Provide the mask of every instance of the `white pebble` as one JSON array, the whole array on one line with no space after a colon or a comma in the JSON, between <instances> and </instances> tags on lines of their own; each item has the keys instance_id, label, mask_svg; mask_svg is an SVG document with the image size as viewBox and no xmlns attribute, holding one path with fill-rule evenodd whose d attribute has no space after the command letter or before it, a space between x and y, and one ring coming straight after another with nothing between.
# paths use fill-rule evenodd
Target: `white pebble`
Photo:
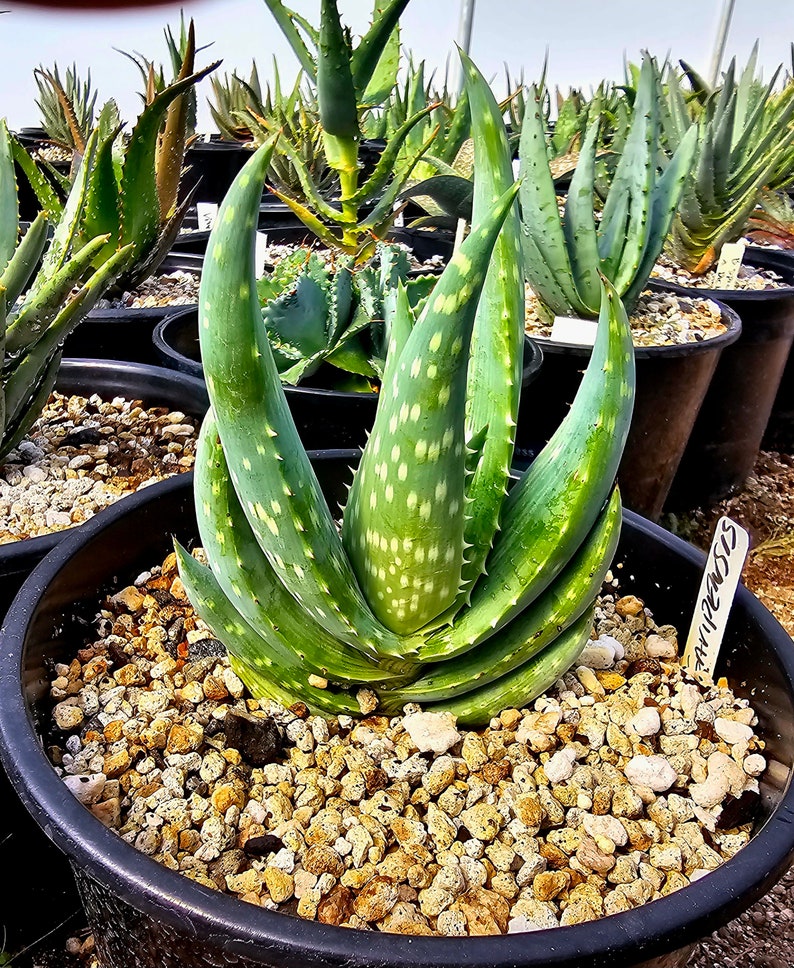
<instances>
[{"instance_id":1,"label":"white pebble","mask_svg":"<svg viewBox=\"0 0 794 968\"><path fill-rule=\"evenodd\" d=\"M91 805L98 802L104 789L107 777L101 773L90 775L73 775L64 777L63 782L76 798L85 805Z\"/></svg>"},{"instance_id":2,"label":"white pebble","mask_svg":"<svg viewBox=\"0 0 794 968\"><path fill-rule=\"evenodd\" d=\"M22 472L24 477L35 483L43 483L47 478L47 473L45 469L35 465L29 465L24 467Z\"/></svg>"},{"instance_id":3,"label":"white pebble","mask_svg":"<svg viewBox=\"0 0 794 968\"><path fill-rule=\"evenodd\" d=\"M550 783L555 784L561 783L570 778L573 772L573 767L576 756L575 750L569 746L560 750L553 755L544 766L544 771Z\"/></svg>"},{"instance_id":4,"label":"white pebble","mask_svg":"<svg viewBox=\"0 0 794 968\"><path fill-rule=\"evenodd\" d=\"M647 635L645 642L645 649L646 653L649 657L661 659L672 659L676 657L677 653L676 643L656 634Z\"/></svg>"},{"instance_id":5,"label":"white pebble","mask_svg":"<svg viewBox=\"0 0 794 968\"><path fill-rule=\"evenodd\" d=\"M652 706L643 707L629 720L628 727L640 736L645 737L657 734L661 728L661 722L658 710Z\"/></svg>"},{"instance_id":6,"label":"white pebble","mask_svg":"<svg viewBox=\"0 0 794 968\"><path fill-rule=\"evenodd\" d=\"M746 774L750 776L758 776L762 774L767 767L766 759L760 754L754 753L746 757L743 762L743 768Z\"/></svg>"},{"instance_id":7,"label":"white pebble","mask_svg":"<svg viewBox=\"0 0 794 968\"><path fill-rule=\"evenodd\" d=\"M403 726L414 744L420 752L433 752L437 754L444 754L462 738L455 727L456 717L450 713L441 713L421 712L410 714L403 719Z\"/></svg>"},{"instance_id":8,"label":"white pebble","mask_svg":"<svg viewBox=\"0 0 794 968\"><path fill-rule=\"evenodd\" d=\"M636 786L645 786L658 793L668 790L676 780L677 773L664 756L657 755L645 756L639 755L634 757L626 764L625 774L630 783Z\"/></svg>"},{"instance_id":9,"label":"white pebble","mask_svg":"<svg viewBox=\"0 0 794 968\"><path fill-rule=\"evenodd\" d=\"M721 717L717 717L714 722L714 728L718 736L723 740L730 745L743 742L747 742L753 737L753 731L750 726L728 719Z\"/></svg>"}]
</instances>

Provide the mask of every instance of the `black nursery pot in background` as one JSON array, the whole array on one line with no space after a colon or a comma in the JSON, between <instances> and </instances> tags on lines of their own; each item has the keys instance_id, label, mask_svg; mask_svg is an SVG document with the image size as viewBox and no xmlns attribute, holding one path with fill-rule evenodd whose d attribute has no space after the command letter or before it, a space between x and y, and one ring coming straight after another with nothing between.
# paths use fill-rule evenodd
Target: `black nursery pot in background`
<instances>
[{"instance_id":1,"label":"black nursery pot in background","mask_svg":"<svg viewBox=\"0 0 794 968\"><path fill-rule=\"evenodd\" d=\"M740 338L742 324L734 310L722 305L722 320L728 331L712 339L677 345L635 348L636 376L636 395L630 431L618 474L624 506L654 521L658 520L699 411L722 353ZM516 435L517 461L527 463L550 438L564 418L575 396L591 354L589 347L543 339L541 343L544 360L539 376L522 394Z\"/></svg>"},{"instance_id":2,"label":"black nursery pot in background","mask_svg":"<svg viewBox=\"0 0 794 968\"><path fill-rule=\"evenodd\" d=\"M168 305L151 307L95 308L80 323L67 338L64 344L64 356L97 359L124 360L152 365L157 365L158 361L152 347L152 334L157 323L178 307ZM203 254L169 253L153 275L160 275L179 270L200 277L203 261Z\"/></svg>"},{"instance_id":3,"label":"black nursery pot in background","mask_svg":"<svg viewBox=\"0 0 794 968\"><path fill-rule=\"evenodd\" d=\"M201 885L143 855L98 820L66 790L46 757L49 671L52 661L68 661L87 638L102 593L124 586L142 570L159 562L172 549L172 535L190 546L197 540L191 481L185 477L169 481L157 496L141 492L98 516L60 544L28 579L8 614L0 663L0 749L9 777L29 811L73 865L103 968L196 968L219 964L233 968L542 968L552 963L559 968L683 968L693 942L738 915L777 881L794 857L794 789L791 785L794 751L794 654L789 636L747 589L739 588L723 643L718 673L727 675L739 694L749 697L758 713L769 767L762 779L755 836L736 856L698 882L636 909L571 927L493 937L431 938L358 931L308 921L253 906ZM626 511L617 559L628 591L642 596L659 621L686 626L698 590L704 555L646 520ZM315 470L330 500L342 498L355 453L313 455Z\"/></svg>"},{"instance_id":4,"label":"black nursery pot in background","mask_svg":"<svg viewBox=\"0 0 794 968\"><path fill-rule=\"evenodd\" d=\"M14 890L5 892L0 911L0 929L4 950L13 954L26 948L27 956L35 956L38 942L44 938L50 948L84 925L84 914L68 861L22 807L12 789L4 770L0 769L0 794L3 824L0 840L0 869L14 874ZM200 419L209 405L204 382L174 371L121 361L65 360L60 367L56 388L60 393L87 395L97 393L109 399L119 395L142 400L146 406L166 406ZM77 529L69 529L42 536L0 545L0 617L4 616L9 605L29 574L53 548ZM150 485L148 499L155 498L163 482Z\"/></svg>"},{"instance_id":5,"label":"black nursery pot in background","mask_svg":"<svg viewBox=\"0 0 794 968\"><path fill-rule=\"evenodd\" d=\"M347 392L330 389L321 385L322 371L318 372L308 383L295 386L284 385L286 397L304 447L311 450L334 448L363 447L374 420L378 397L376 392ZM203 379L198 332L197 309L188 309L166 317L155 328L153 335L154 352L160 365L174 368L184 373ZM525 338L524 345L522 387L528 386L542 370L542 353L536 341Z\"/></svg>"},{"instance_id":6,"label":"black nursery pot in background","mask_svg":"<svg viewBox=\"0 0 794 968\"><path fill-rule=\"evenodd\" d=\"M180 191L183 197L196 185L194 201L215 204L220 204L236 176L252 155L252 148L241 143L224 141L217 135L213 135L209 141L200 139L195 141L186 149L184 162L185 170L180 186Z\"/></svg>"},{"instance_id":7,"label":"black nursery pot in background","mask_svg":"<svg viewBox=\"0 0 794 968\"><path fill-rule=\"evenodd\" d=\"M128 399L140 399L144 406L165 406L172 410L178 410L200 421L210 403L203 380L168 368L118 360L67 359L61 362L55 389L62 394L87 396L97 394L106 399L122 396ZM0 618L4 614L14 596L27 576L49 551L69 534L71 528L40 536L0 545ZM149 486L156 492L161 486L162 481Z\"/></svg>"},{"instance_id":8,"label":"black nursery pot in background","mask_svg":"<svg viewBox=\"0 0 794 968\"><path fill-rule=\"evenodd\" d=\"M744 260L745 264L778 272L788 284L783 288L760 290L715 290L688 288L653 279L651 288L681 293L691 297L712 298L732 308L742 320L741 337L723 351L669 492L665 510L680 511L711 504L737 491L748 477L758 456L794 338L794 262L789 256L755 247L747 247Z\"/></svg>"}]
</instances>

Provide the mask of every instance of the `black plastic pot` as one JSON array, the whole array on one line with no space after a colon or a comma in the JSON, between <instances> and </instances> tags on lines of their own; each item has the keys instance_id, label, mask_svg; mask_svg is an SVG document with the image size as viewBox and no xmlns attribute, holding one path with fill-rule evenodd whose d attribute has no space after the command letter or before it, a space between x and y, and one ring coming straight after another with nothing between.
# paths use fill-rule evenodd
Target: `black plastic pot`
<instances>
[{"instance_id":1,"label":"black plastic pot","mask_svg":"<svg viewBox=\"0 0 794 968\"><path fill-rule=\"evenodd\" d=\"M735 310L723 305L723 322L728 328L724 334L709 340L678 345L635 348L636 374L636 397L630 432L619 469L618 477L625 506L654 521L658 520L697 416L722 353L740 338L742 324ZM540 341L545 358L539 377L522 393L517 430L517 458L526 462L532 459L559 426L575 396L591 352L589 347L544 339Z\"/></svg>"},{"instance_id":2,"label":"black plastic pot","mask_svg":"<svg viewBox=\"0 0 794 968\"><path fill-rule=\"evenodd\" d=\"M68 861L22 807L10 786L4 770L0 770L0 795L3 805L3 826L0 838L0 869L14 872L14 891L5 893L0 918L4 950L13 953L26 948L26 957L33 957L38 949L37 942L44 938L46 945L56 945L84 925L84 914ZM66 360L61 364L56 389L63 393L98 394L111 398L118 395L142 399L146 405L164 405L200 419L209 403L204 384L194 378L161 368L123 362L92 360ZM10 603L29 574L53 548L80 528L76 528L22 541L0 545L0 616L4 615ZM150 486L148 500L155 500L163 485L162 481ZM21 959L14 962L24 968Z\"/></svg>"},{"instance_id":3,"label":"black plastic pot","mask_svg":"<svg viewBox=\"0 0 794 968\"><path fill-rule=\"evenodd\" d=\"M785 453L794 453L794 350L790 349L787 360L769 416L761 445L763 450L774 450ZM783 271L791 271L794 267L794 250L768 250L770 254Z\"/></svg>"},{"instance_id":4,"label":"black plastic pot","mask_svg":"<svg viewBox=\"0 0 794 968\"><path fill-rule=\"evenodd\" d=\"M180 192L184 195L196 185L195 201L216 204L221 203L234 179L252 154L252 149L240 143L223 141L219 135L214 135L209 141L199 140L190 145L185 152L185 171L180 184Z\"/></svg>"},{"instance_id":5,"label":"black plastic pot","mask_svg":"<svg viewBox=\"0 0 794 968\"><path fill-rule=\"evenodd\" d=\"M711 290L684 287L658 280L652 282L652 288L719 300L738 312L742 322L742 336L723 352L670 489L665 508L671 512L709 505L737 491L748 477L757 458L794 338L794 265L788 256L758 247L747 247L744 260L745 264L777 271L789 285L782 288L753 291Z\"/></svg>"},{"instance_id":6,"label":"black plastic pot","mask_svg":"<svg viewBox=\"0 0 794 968\"><path fill-rule=\"evenodd\" d=\"M90 396L95 393L110 399L117 396L142 400L145 406L166 406L200 419L209 407L209 401L203 380L163 367L124 361L89 359L66 359L60 365L56 388L60 393ZM3 615L25 578L47 553L69 534L69 529L45 535L0 545L0 616ZM162 483L150 485L156 494Z\"/></svg>"},{"instance_id":7,"label":"black plastic pot","mask_svg":"<svg viewBox=\"0 0 794 968\"><path fill-rule=\"evenodd\" d=\"M103 513L60 544L27 580L8 615L0 664L0 751L10 779L30 813L72 863L102 964L106 968L201 968L211 965L241 968L458 968L471 965L492 968L637 968L676 968L685 965L692 943L742 912L778 880L794 857L794 789L791 785L794 751L794 656L789 635L744 587L738 591L724 641L720 668L739 693L750 698L759 715L770 768L764 774L755 836L739 854L695 884L634 910L571 927L495 937L432 938L358 932L299 919L247 904L197 884L140 853L105 826L67 792L45 755L50 662L69 660L88 635L101 593L124 584L170 551L172 535L191 545L197 538L190 480L172 479L157 496L142 492ZM649 522L627 511L616 561L623 563L624 591L640 594L660 621L686 626L697 591L704 560L702 553ZM328 495L341 495L351 454L315 455L315 467Z\"/></svg>"},{"instance_id":8,"label":"black plastic pot","mask_svg":"<svg viewBox=\"0 0 794 968\"><path fill-rule=\"evenodd\" d=\"M308 449L342 448L363 446L374 419L378 397L377 393L347 392L324 388L321 384L322 374L318 373L308 384L284 387L289 406L304 445ZM189 309L164 318L155 328L153 335L153 346L159 364L173 368L203 380L198 331L197 310ZM522 386L527 387L542 370L543 356L536 342L527 338L524 347Z\"/></svg>"},{"instance_id":9,"label":"black plastic pot","mask_svg":"<svg viewBox=\"0 0 794 968\"><path fill-rule=\"evenodd\" d=\"M67 338L64 345L64 356L97 359L125 360L153 365L158 363L152 348L152 334L156 324L177 307L171 306L107 309L95 308L79 324ZM200 276L203 263L203 255L182 253L170 253L156 271L158 275L178 270Z\"/></svg>"}]
</instances>

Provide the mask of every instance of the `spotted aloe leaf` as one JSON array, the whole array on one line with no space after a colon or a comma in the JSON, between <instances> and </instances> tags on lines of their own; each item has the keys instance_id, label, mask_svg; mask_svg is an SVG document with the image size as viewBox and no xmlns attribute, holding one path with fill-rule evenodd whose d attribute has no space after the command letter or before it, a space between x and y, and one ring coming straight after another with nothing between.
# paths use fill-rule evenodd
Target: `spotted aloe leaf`
<instances>
[{"instance_id":1,"label":"spotted aloe leaf","mask_svg":"<svg viewBox=\"0 0 794 968\"><path fill-rule=\"evenodd\" d=\"M545 447L508 494L503 507L502 530L486 563L486 573L473 590L470 607L457 616L453 626L435 632L420 650L420 658L433 662L462 653L491 636L529 605L555 579L589 531L612 488L630 424L634 395L634 351L627 316L614 288L603 278L604 293L595 346L570 412Z\"/></svg>"},{"instance_id":2,"label":"spotted aloe leaf","mask_svg":"<svg viewBox=\"0 0 794 968\"><path fill-rule=\"evenodd\" d=\"M256 289L254 241L262 187L273 148L272 140L259 149L244 168L222 202L205 261L200 290L200 344L207 386L234 486L254 535L287 589L326 630L362 651L376 651L376 645L402 652L402 642L376 619L362 593L343 548L336 526L292 419L262 320Z\"/></svg>"},{"instance_id":3,"label":"spotted aloe leaf","mask_svg":"<svg viewBox=\"0 0 794 968\"><path fill-rule=\"evenodd\" d=\"M305 686L310 674L338 684L382 683L404 677L390 671L334 637L310 617L286 589L256 541L231 482L214 415L210 409L203 422L197 447L194 486L200 537L215 577L224 595L231 600L244 620L258 630L261 637L267 640L269 654L276 656L284 667L289 667L297 681ZM239 660L251 664L248 656L238 656Z\"/></svg>"},{"instance_id":4,"label":"spotted aloe leaf","mask_svg":"<svg viewBox=\"0 0 794 968\"><path fill-rule=\"evenodd\" d=\"M487 427L480 457L466 486L466 518L464 540L468 548L461 576L461 598L466 600L474 583L481 574L497 530L511 466L519 399L524 327L524 283L518 268L520 264L520 223L516 204L508 212L501 232L495 245L475 317L468 374L466 409L466 440ZM501 194L513 184L511 154L501 111L486 80L468 57L461 53L471 114L477 176L474 185L472 224L478 224Z\"/></svg>"},{"instance_id":5,"label":"spotted aloe leaf","mask_svg":"<svg viewBox=\"0 0 794 968\"><path fill-rule=\"evenodd\" d=\"M420 701L426 703L454 699L513 672L543 650L587 611L591 611L617 547L621 527L622 513L619 491L615 488L606 507L602 511L592 530L555 582L531 605L506 626L475 649L443 662L429 664L424 672L408 686L395 689L387 683L381 693L384 710L397 712L406 702Z\"/></svg>"},{"instance_id":6,"label":"spotted aloe leaf","mask_svg":"<svg viewBox=\"0 0 794 968\"><path fill-rule=\"evenodd\" d=\"M343 540L361 586L381 622L403 635L415 631L449 607L457 597L464 551L465 441L464 417L470 341L480 295L496 238L516 196L517 186L511 185L452 257L403 348L392 381L382 386L375 422L352 486L343 522Z\"/></svg>"}]
</instances>

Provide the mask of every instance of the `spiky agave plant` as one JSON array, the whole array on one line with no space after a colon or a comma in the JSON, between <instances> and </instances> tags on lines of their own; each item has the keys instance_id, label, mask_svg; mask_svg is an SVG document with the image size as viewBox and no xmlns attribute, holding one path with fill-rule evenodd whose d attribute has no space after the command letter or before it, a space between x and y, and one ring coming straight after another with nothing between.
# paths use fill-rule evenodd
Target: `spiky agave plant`
<instances>
[{"instance_id":1,"label":"spiky agave plant","mask_svg":"<svg viewBox=\"0 0 794 968\"><path fill-rule=\"evenodd\" d=\"M325 380L336 389L373 391L383 377L391 315L401 285L412 308L428 295L437 280L432 276L409 277L409 262L405 251L398 246L380 243L373 263L356 269L352 256L341 255L330 263L324 262L316 253L299 250L279 262L273 272L262 277L257 283L263 318L282 383L296 385L313 375L322 365L326 374Z\"/></svg>"},{"instance_id":2,"label":"spiky agave plant","mask_svg":"<svg viewBox=\"0 0 794 968\"><path fill-rule=\"evenodd\" d=\"M629 312L644 288L665 241L696 151L696 131L687 132L661 175L657 171L662 158L658 101L661 75L653 58L645 55L641 69L629 132L598 222L594 215L595 160L599 121L589 126L561 216L552 175L549 171L541 105L537 89L530 88L519 151L526 279L550 315L571 315L594 319L602 302L599 270L614 285Z\"/></svg>"},{"instance_id":3,"label":"spiky agave plant","mask_svg":"<svg viewBox=\"0 0 794 968\"><path fill-rule=\"evenodd\" d=\"M481 723L501 707L524 704L554 681L575 661L591 632L594 601L615 549L622 514L614 480L633 408L634 360L627 320L615 291L605 283L602 324L583 385L563 426L530 468L508 492L518 393L523 314L519 227L507 137L499 108L484 79L464 54L477 157L474 228L450 262L417 319L401 293L391 319L390 346L376 418L351 488L340 534L292 422L254 296L253 235L258 199L271 147L261 147L227 194L210 241L200 300L202 355L212 407L202 428L194 481L200 533L209 569L178 545L180 573L194 607L228 648L234 666L253 692L332 713L358 713L357 689L376 689L381 707L391 712L411 700L454 711L461 722Z\"/></svg>"},{"instance_id":4,"label":"spiky agave plant","mask_svg":"<svg viewBox=\"0 0 794 968\"><path fill-rule=\"evenodd\" d=\"M11 141L4 119L0 124L0 459L15 446L37 418L55 383L63 341L104 293L132 256L132 246L108 249L109 235L99 234L77 240L75 233L74 214L85 200L86 182L75 183L67 201L66 210L51 239L47 239L48 213L40 212L19 241L18 201ZM90 157L97 145L96 130L85 144L85 157Z\"/></svg>"}]
</instances>

